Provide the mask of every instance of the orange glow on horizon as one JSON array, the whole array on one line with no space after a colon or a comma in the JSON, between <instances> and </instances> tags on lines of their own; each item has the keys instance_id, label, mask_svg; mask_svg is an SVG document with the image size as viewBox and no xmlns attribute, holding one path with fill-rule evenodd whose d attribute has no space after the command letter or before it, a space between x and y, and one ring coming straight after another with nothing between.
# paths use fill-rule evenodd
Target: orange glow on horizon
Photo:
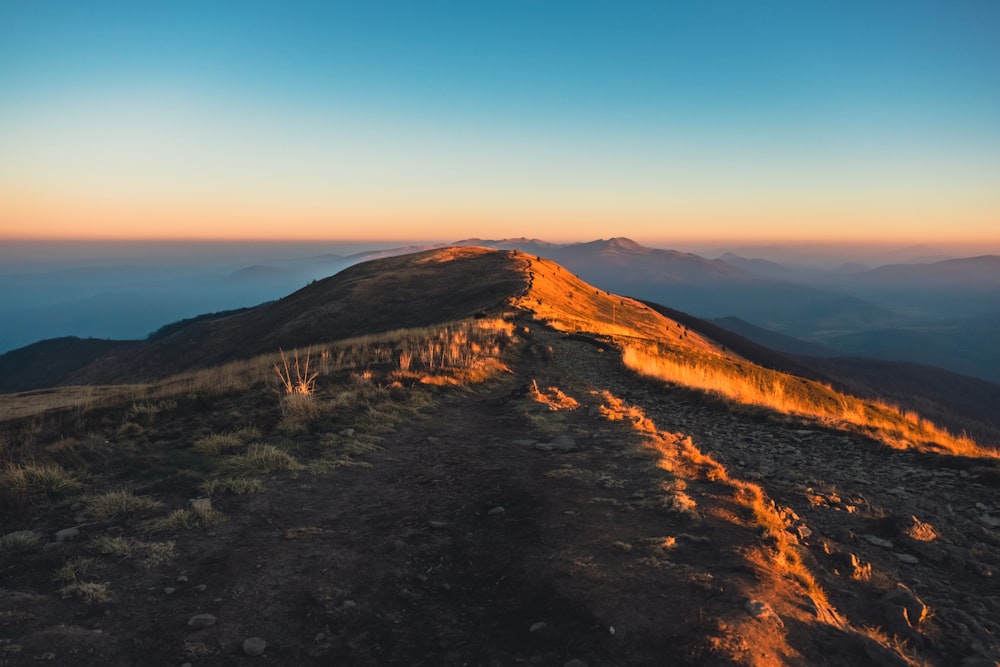
<instances>
[{"instance_id":1,"label":"orange glow on horizon","mask_svg":"<svg viewBox=\"0 0 1000 667\"><path fill-rule=\"evenodd\" d=\"M638 239L670 239L676 241L717 241L759 243L899 243L1000 244L1000 216L983 206L944 210L945 206L895 210L882 206L866 213L856 206L828 206L816 211L804 205L779 207L661 206L659 211L650 206L557 206L550 202L477 202L458 200L446 203L428 201L378 205L297 201L293 205L271 201L169 200L139 196L110 199L82 195L57 197L0 191L0 240L76 240L309 241L332 240L394 241L402 239L455 240L470 238L499 239L525 236L559 243L622 236Z\"/></svg>"}]
</instances>

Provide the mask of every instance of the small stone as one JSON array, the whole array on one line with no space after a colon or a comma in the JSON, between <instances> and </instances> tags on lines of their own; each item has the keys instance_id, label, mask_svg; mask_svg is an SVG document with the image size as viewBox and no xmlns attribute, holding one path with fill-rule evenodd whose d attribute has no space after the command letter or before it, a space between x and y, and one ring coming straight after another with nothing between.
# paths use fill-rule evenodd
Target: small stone
<instances>
[{"instance_id":1,"label":"small stone","mask_svg":"<svg viewBox=\"0 0 1000 667\"><path fill-rule=\"evenodd\" d=\"M189 504L192 510L196 512L209 512L212 508L212 503L210 498L195 498L193 499L189 499Z\"/></svg>"},{"instance_id":2,"label":"small stone","mask_svg":"<svg viewBox=\"0 0 1000 667\"><path fill-rule=\"evenodd\" d=\"M543 621L539 621L532 624L529 629L529 632L534 633L540 632L546 628L547 624Z\"/></svg>"},{"instance_id":3,"label":"small stone","mask_svg":"<svg viewBox=\"0 0 1000 667\"><path fill-rule=\"evenodd\" d=\"M172 595L178 590L174 587L165 587L163 590L164 594L168 595Z\"/></svg>"},{"instance_id":4,"label":"small stone","mask_svg":"<svg viewBox=\"0 0 1000 667\"><path fill-rule=\"evenodd\" d=\"M748 600L745 604L745 608L753 617L760 619L772 619L783 627L783 623L778 615L774 611L768 603L760 600Z\"/></svg>"},{"instance_id":5,"label":"small stone","mask_svg":"<svg viewBox=\"0 0 1000 667\"><path fill-rule=\"evenodd\" d=\"M497 506L489 510L487 513L490 516L496 516L505 514L505 508L501 506Z\"/></svg>"},{"instance_id":6,"label":"small stone","mask_svg":"<svg viewBox=\"0 0 1000 667\"><path fill-rule=\"evenodd\" d=\"M795 527L795 532L799 539L805 539L811 536L813 532L806 524L801 524Z\"/></svg>"},{"instance_id":7,"label":"small stone","mask_svg":"<svg viewBox=\"0 0 1000 667\"><path fill-rule=\"evenodd\" d=\"M55 533L56 541L60 543L72 541L78 537L80 533L79 529L73 527L60 530Z\"/></svg>"},{"instance_id":8,"label":"small stone","mask_svg":"<svg viewBox=\"0 0 1000 667\"><path fill-rule=\"evenodd\" d=\"M181 575L177 576L176 581L180 583L185 583L189 580L187 576L185 575Z\"/></svg>"},{"instance_id":9,"label":"small stone","mask_svg":"<svg viewBox=\"0 0 1000 667\"><path fill-rule=\"evenodd\" d=\"M860 537L872 545L888 549L892 549L893 545L892 541L869 534L865 534Z\"/></svg>"},{"instance_id":10,"label":"small stone","mask_svg":"<svg viewBox=\"0 0 1000 667\"><path fill-rule=\"evenodd\" d=\"M203 584L199 584L195 586L194 585L193 590L197 592L205 592L207 589L207 585Z\"/></svg>"},{"instance_id":11,"label":"small stone","mask_svg":"<svg viewBox=\"0 0 1000 667\"><path fill-rule=\"evenodd\" d=\"M543 451L571 451L577 448L575 440L568 436L560 435L545 443L538 443L534 445L536 449Z\"/></svg>"},{"instance_id":12,"label":"small stone","mask_svg":"<svg viewBox=\"0 0 1000 667\"><path fill-rule=\"evenodd\" d=\"M358 606L356 602L352 600L347 600L342 603L341 608L343 610L349 610L354 609Z\"/></svg>"},{"instance_id":13,"label":"small stone","mask_svg":"<svg viewBox=\"0 0 1000 667\"><path fill-rule=\"evenodd\" d=\"M894 556L900 561L904 563L911 564L915 564L919 563L919 559L916 557L910 554L894 552Z\"/></svg>"},{"instance_id":14,"label":"small stone","mask_svg":"<svg viewBox=\"0 0 1000 667\"><path fill-rule=\"evenodd\" d=\"M428 526L435 529L442 529L448 526L448 523L444 521L433 520L428 521Z\"/></svg>"},{"instance_id":15,"label":"small stone","mask_svg":"<svg viewBox=\"0 0 1000 667\"><path fill-rule=\"evenodd\" d=\"M246 639L243 643L242 647L245 654L249 656L254 657L262 655L266 649L267 643L263 638L257 637L252 637Z\"/></svg>"},{"instance_id":16,"label":"small stone","mask_svg":"<svg viewBox=\"0 0 1000 667\"><path fill-rule=\"evenodd\" d=\"M217 617L211 614L198 614L191 617L188 622L187 625L195 630L207 628L213 626L217 621Z\"/></svg>"},{"instance_id":17,"label":"small stone","mask_svg":"<svg viewBox=\"0 0 1000 667\"><path fill-rule=\"evenodd\" d=\"M990 528L995 528L1000 527L1000 518L994 517L988 514L982 514L980 517L980 521Z\"/></svg>"},{"instance_id":18,"label":"small stone","mask_svg":"<svg viewBox=\"0 0 1000 667\"><path fill-rule=\"evenodd\" d=\"M341 430L339 434L346 437L350 437L354 436L356 432L354 428L346 428L342 430Z\"/></svg>"}]
</instances>

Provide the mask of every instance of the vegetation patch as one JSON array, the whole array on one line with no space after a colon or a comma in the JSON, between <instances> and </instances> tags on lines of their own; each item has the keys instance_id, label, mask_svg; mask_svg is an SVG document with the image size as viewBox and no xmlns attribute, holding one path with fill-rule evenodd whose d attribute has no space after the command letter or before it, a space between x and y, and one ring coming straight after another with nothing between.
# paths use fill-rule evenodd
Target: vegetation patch
<instances>
[{"instance_id":1,"label":"vegetation patch","mask_svg":"<svg viewBox=\"0 0 1000 667\"><path fill-rule=\"evenodd\" d=\"M93 538L90 543L90 547L100 554L114 557L124 560L136 559L142 567L149 568L155 567L172 562L176 555L175 543L171 541L159 542L148 542L122 536L109 536L104 535Z\"/></svg>"},{"instance_id":2,"label":"vegetation patch","mask_svg":"<svg viewBox=\"0 0 1000 667\"><path fill-rule=\"evenodd\" d=\"M35 549L40 545L41 539L39 535L32 531L17 531L0 536L0 557L4 557L9 555L31 551Z\"/></svg>"},{"instance_id":3,"label":"vegetation patch","mask_svg":"<svg viewBox=\"0 0 1000 667\"><path fill-rule=\"evenodd\" d=\"M27 462L21 464L7 463L0 470L0 502L16 506L26 506L41 499L47 499L66 495L79 491L83 486L79 478L74 474L53 463L43 463Z\"/></svg>"},{"instance_id":4,"label":"vegetation patch","mask_svg":"<svg viewBox=\"0 0 1000 667\"><path fill-rule=\"evenodd\" d=\"M234 476L226 476L205 481L200 488L208 496L219 494L241 495L264 492L265 488L263 482L258 479Z\"/></svg>"},{"instance_id":5,"label":"vegetation patch","mask_svg":"<svg viewBox=\"0 0 1000 667\"><path fill-rule=\"evenodd\" d=\"M146 522L143 527L150 532L160 532L171 531L216 525L225 521L226 517L223 513L213 508L189 508L175 510L164 517Z\"/></svg>"},{"instance_id":6,"label":"vegetation patch","mask_svg":"<svg viewBox=\"0 0 1000 667\"><path fill-rule=\"evenodd\" d=\"M223 434L214 434L200 438L195 442L194 446L196 450L204 454L213 455L223 452L238 449L244 445L244 440L238 434L232 433L227 433Z\"/></svg>"},{"instance_id":7,"label":"vegetation patch","mask_svg":"<svg viewBox=\"0 0 1000 667\"><path fill-rule=\"evenodd\" d=\"M265 474L273 472L289 470L297 470L302 467L296 458L287 452L272 445L258 444L249 446L245 454L228 457L225 462L225 468L239 475L246 475Z\"/></svg>"},{"instance_id":8,"label":"vegetation patch","mask_svg":"<svg viewBox=\"0 0 1000 667\"><path fill-rule=\"evenodd\" d=\"M136 495L125 489L118 489L94 496L89 497L85 502L85 506L89 514L98 521L115 521L148 514L160 507L161 503L151 498Z\"/></svg>"}]
</instances>

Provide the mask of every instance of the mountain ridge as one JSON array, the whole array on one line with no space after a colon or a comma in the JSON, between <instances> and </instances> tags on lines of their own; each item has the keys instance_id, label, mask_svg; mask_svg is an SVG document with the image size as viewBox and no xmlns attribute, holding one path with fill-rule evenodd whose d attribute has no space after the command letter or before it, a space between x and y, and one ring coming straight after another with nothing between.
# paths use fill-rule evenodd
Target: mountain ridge
<instances>
[{"instance_id":1,"label":"mountain ridge","mask_svg":"<svg viewBox=\"0 0 1000 667\"><path fill-rule=\"evenodd\" d=\"M942 666L1000 657L988 578L1000 563L999 509L992 500L1000 480L1000 453L942 433L925 420L753 362L762 351L731 337L727 344L634 299L595 288L553 261L517 252L458 247L372 261L259 308L168 328L150 347L184 373L144 384L92 387L75 403L54 404L79 386L5 396L0 422L0 612L6 638L3 659L12 666L34 664L39 655L86 666L183 660L239 665L252 648L277 664L590 664ZM106 372L113 378L126 371L118 357ZM249 340L268 352L252 358ZM274 350L284 340L303 347Z\"/></svg>"}]
</instances>

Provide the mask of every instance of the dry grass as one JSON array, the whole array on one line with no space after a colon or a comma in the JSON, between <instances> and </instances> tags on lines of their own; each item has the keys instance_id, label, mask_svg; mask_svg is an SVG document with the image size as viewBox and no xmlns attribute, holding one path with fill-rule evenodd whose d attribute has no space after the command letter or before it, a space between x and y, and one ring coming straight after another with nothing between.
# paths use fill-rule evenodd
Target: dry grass
<instances>
[{"instance_id":1,"label":"dry grass","mask_svg":"<svg viewBox=\"0 0 1000 667\"><path fill-rule=\"evenodd\" d=\"M403 329L345 339L301 350L262 355L209 368L181 373L152 384L141 384L56 388L6 395L0 405L0 421L72 409L84 414L94 409L126 405L133 406L128 420L140 425L154 414L167 410L178 397L197 395L222 395L246 390L251 386L273 384L276 376L275 367L280 369L279 388L284 394L296 393L299 386L315 391L314 381L340 371L381 366L397 368L402 353L411 355L413 370L428 378L427 384L453 384L483 381L506 368L498 359L513 337L514 326L500 317L464 320L433 327ZM457 381L445 381L436 376L457 377ZM294 360L300 360L297 372Z\"/></svg>"},{"instance_id":2,"label":"dry grass","mask_svg":"<svg viewBox=\"0 0 1000 667\"><path fill-rule=\"evenodd\" d=\"M271 472L297 470L302 467L294 456L272 445L258 444L250 446L245 454L228 457L225 461L225 467L235 474L242 475L267 474Z\"/></svg>"},{"instance_id":3,"label":"dry grass","mask_svg":"<svg viewBox=\"0 0 1000 667\"><path fill-rule=\"evenodd\" d=\"M0 470L0 503L16 506L27 506L39 500L71 494L82 489L83 485L79 478L74 474L53 463L24 462L20 464L6 463Z\"/></svg>"},{"instance_id":4,"label":"dry grass","mask_svg":"<svg viewBox=\"0 0 1000 667\"><path fill-rule=\"evenodd\" d=\"M58 590L63 597L77 597L87 604L97 604L110 602L113 598L109 584L82 580L95 566L96 562L90 558L77 557L68 561L56 571L54 577L55 581L65 584Z\"/></svg>"},{"instance_id":5,"label":"dry grass","mask_svg":"<svg viewBox=\"0 0 1000 667\"><path fill-rule=\"evenodd\" d=\"M840 393L825 385L754 365L735 358L718 355L691 355L682 358L671 352L658 350L655 346L643 347L633 345L624 347L622 358L625 365L638 373L688 387L713 393L739 403L762 406L787 414L817 419L828 425L858 431L898 448L910 447L965 456L997 456L980 447L972 439L953 435L913 413L904 413L882 402L867 401Z\"/></svg>"},{"instance_id":6,"label":"dry grass","mask_svg":"<svg viewBox=\"0 0 1000 667\"><path fill-rule=\"evenodd\" d=\"M242 495L254 493L262 493L265 489L264 485L260 480L241 477L227 476L206 481L201 486L201 490L207 495L223 494Z\"/></svg>"},{"instance_id":7,"label":"dry grass","mask_svg":"<svg viewBox=\"0 0 1000 667\"><path fill-rule=\"evenodd\" d=\"M159 502L151 498L136 495L125 489L119 489L86 498L84 503L88 513L97 521L114 521L147 514L162 506Z\"/></svg>"},{"instance_id":8,"label":"dry grass","mask_svg":"<svg viewBox=\"0 0 1000 667\"><path fill-rule=\"evenodd\" d=\"M31 551L40 546L41 540L40 536L36 533L31 531L17 531L0 536L0 557L20 553Z\"/></svg>"},{"instance_id":9,"label":"dry grass","mask_svg":"<svg viewBox=\"0 0 1000 667\"><path fill-rule=\"evenodd\" d=\"M543 390L539 388L536 381L533 379L528 391L528 397L535 402L546 405L550 411L567 410L576 410L579 406L579 402L575 399L567 395L557 387L549 387Z\"/></svg>"},{"instance_id":10,"label":"dry grass","mask_svg":"<svg viewBox=\"0 0 1000 667\"><path fill-rule=\"evenodd\" d=\"M128 537L102 535L91 539L90 548L101 554L115 557L124 560L138 559L141 566L147 568L157 567L173 561L176 556L175 543L171 541L163 542L147 542Z\"/></svg>"},{"instance_id":11,"label":"dry grass","mask_svg":"<svg viewBox=\"0 0 1000 667\"><path fill-rule=\"evenodd\" d=\"M59 592L64 598L77 597L87 604L103 604L111 602L114 597L108 582L103 583L84 581L75 581L60 588Z\"/></svg>"},{"instance_id":12,"label":"dry grass","mask_svg":"<svg viewBox=\"0 0 1000 667\"><path fill-rule=\"evenodd\" d=\"M278 376L280 383L286 394L312 395L315 391L315 382L320 373L310 369L311 359L311 350L307 351L304 361L300 360L299 351L294 352L293 362L289 362L283 350L279 350L282 365L275 363L273 367Z\"/></svg>"},{"instance_id":13,"label":"dry grass","mask_svg":"<svg viewBox=\"0 0 1000 667\"><path fill-rule=\"evenodd\" d=\"M298 430L324 417L329 411L328 404L313 394L297 393L292 393L280 397L280 407L282 415L282 426L288 430Z\"/></svg>"},{"instance_id":14,"label":"dry grass","mask_svg":"<svg viewBox=\"0 0 1000 667\"><path fill-rule=\"evenodd\" d=\"M150 532L162 532L216 525L224 522L226 518L223 513L213 508L188 508L175 510L166 516L145 523L144 528Z\"/></svg>"},{"instance_id":15,"label":"dry grass","mask_svg":"<svg viewBox=\"0 0 1000 667\"><path fill-rule=\"evenodd\" d=\"M200 438L194 444L194 448L203 454L214 455L226 451L237 449L243 446L245 441L238 434L232 433L214 434Z\"/></svg>"}]
</instances>

